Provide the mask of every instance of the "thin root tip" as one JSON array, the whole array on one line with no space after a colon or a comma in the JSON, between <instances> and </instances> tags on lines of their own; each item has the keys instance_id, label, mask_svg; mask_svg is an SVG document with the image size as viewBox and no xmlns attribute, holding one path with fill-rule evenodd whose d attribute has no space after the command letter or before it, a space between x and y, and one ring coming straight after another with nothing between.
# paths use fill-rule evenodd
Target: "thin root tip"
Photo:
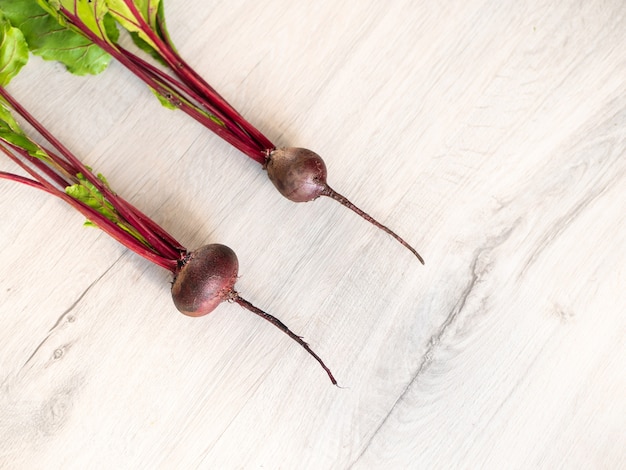
<instances>
[{"instance_id":1,"label":"thin root tip","mask_svg":"<svg viewBox=\"0 0 626 470\"><path fill-rule=\"evenodd\" d=\"M422 265L425 265L425 261L424 260L418 252L413 249L410 250L413 252L414 256L415 255Z\"/></svg>"},{"instance_id":2,"label":"thin root tip","mask_svg":"<svg viewBox=\"0 0 626 470\"><path fill-rule=\"evenodd\" d=\"M422 265L425 265L425 261L419 253L400 236L386 226L379 222L354 204L344 196L338 193L327 184L323 195L335 200L344 206L348 208L376 227L382 230L392 237L416 256Z\"/></svg>"},{"instance_id":3,"label":"thin root tip","mask_svg":"<svg viewBox=\"0 0 626 470\"><path fill-rule=\"evenodd\" d=\"M278 328L303 347L321 366L327 374L333 384L337 386L337 382L330 370L323 361L310 347L303 339L302 336L300 336L291 331L288 327L277 318L260 309L240 296L234 289L230 294L228 300L236 303L255 314L268 321Z\"/></svg>"}]
</instances>

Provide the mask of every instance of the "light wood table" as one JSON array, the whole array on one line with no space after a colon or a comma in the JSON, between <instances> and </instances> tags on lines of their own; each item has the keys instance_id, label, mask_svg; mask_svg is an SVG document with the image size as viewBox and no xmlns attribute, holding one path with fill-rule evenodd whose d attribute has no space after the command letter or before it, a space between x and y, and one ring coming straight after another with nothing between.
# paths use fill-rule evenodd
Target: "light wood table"
<instances>
[{"instance_id":1,"label":"light wood table","mask_svg":"<svg viewBox=\"0 0 626 470\"><path fill-rule=\"evenodd\" d=\"M626 8L624 1L435 1L319 0L314 2L167 0L170 31L182 55L249 120L279 145L311 147L325 158L330 184L414 244L426 259L425 267L395 241L329 199L297 206L277 194L261 167L179 112L164 109L138 80L116 63L98 77L72 77L59 65L34 57L8 89L91 167L107 176L114 189L156 219L190 249L212 241L229 245L240 257L240 294L278 317L304 337L333 370L342 388L333 387L314 359L274 327L236 305L224 304L208 317L194 319L178 314L169 295L170 274L133 254L96 229L82 227L83 218L56 198L10 182L0 181L0 454L1 469L240 469L459 469L615 469L626 468ZM0 158L0 169L15 169L6 158Z\"/></svg>"}]
</instances>

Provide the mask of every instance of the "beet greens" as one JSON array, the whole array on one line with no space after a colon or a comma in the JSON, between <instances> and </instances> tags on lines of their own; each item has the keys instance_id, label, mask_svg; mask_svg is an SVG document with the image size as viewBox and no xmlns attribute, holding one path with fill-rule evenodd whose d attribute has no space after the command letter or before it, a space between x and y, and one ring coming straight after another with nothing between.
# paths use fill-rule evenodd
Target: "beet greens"
<instances>
[{"instance_id":1,"label":"beet greens","mask_svg":"<svg viewBox=\"0 0 626 470\"><path fill-rule=\"evenodd\" d=\"M67 203L87 218L87 224L100 228L126 247L173 274L172 297L178 310L187 315L200 316L208 314L224 301L234 302L273 324L304 348L325 370L333 384L337 383L330 370L302 338L294 333L278 319L258 308L240 296L235 288L238 271L238 261L234 252L224 245L210 244L193 251L188 250L154 221L113 191L105 177L94 173L9 94L5 87L20 70L28 58L28 50L21 32L16 28L10 26L0 12L0 151L15 163L25 174L0 171L0 178L23 184L52 194ZM45 143L40 144L25 132L13 116L13 111L30 125Z\"/></svg>"},{"instance_id":2,"label":"beet greens","mask_svg":"<svg viewBox=\"0 0 626 470\"><path fill-rule=\"evenodd\" d=\"M345 197L333 190L326 181L326 167L320 156L309 150L289 147L278 147L244 118L179 55L167 31L162 0L0 0L0 9L4 10L12 23L23 31L32 52L63 63L76 74L97 73L106 67L108 56L115 58L151 88L165 107L181 110L221 137L267 170L270 179L282 195L295 202L307 202L323 196L332 198L390 235L414 254L423 265L424 260L416 250L397 234L354 205ZM140 50L148 55L144 58L118 43L120 28L128 32ZM71 48L75 52L84 48L92 56L86 59L82 56L68 55L57 35L81 45ZM106 51L107 56L98 55L97 50ZM155 58L160 66L154 65L150 58Z\"/></svg>"}]
</instances>

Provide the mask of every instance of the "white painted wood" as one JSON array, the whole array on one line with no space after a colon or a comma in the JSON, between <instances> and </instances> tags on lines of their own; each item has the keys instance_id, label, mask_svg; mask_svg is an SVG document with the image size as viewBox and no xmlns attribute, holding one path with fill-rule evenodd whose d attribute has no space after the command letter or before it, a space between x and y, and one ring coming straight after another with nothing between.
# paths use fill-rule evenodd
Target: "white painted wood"
<instances>
[{"instance_id":1,"label":"white painted wood","mask_svg":"<svg viewBox=\"0 0 626 470\"><path fill-rule=\"evenodd\" d=\"M81 227L81 217L50 196L0 181L0 469L166 468L542 468L626 469L626 270L626 7L622 1L481 1L445 2L320 0L316 2L168 0L169 28L180 50L200 73L277 144L307 146L319 152L328 164L331 184L408 239L427 259L424 268L398 244L328 199L297 206L279 197L260 168L182 114L163 109L145 88L117 64L96 78L73 77L35 57L9 90L87 163L106 175L116 190L151 215L190 248L212 241L229 244L240 256L240 293L302 334L331 367L344 388L333 388L315 361L279 331L235 305L224 305L207 318L189 319L177 313L168 294L169 274L128 252L99 232ZM0 169L13 168L0 158Z\"/></svg>"}]
</instances>

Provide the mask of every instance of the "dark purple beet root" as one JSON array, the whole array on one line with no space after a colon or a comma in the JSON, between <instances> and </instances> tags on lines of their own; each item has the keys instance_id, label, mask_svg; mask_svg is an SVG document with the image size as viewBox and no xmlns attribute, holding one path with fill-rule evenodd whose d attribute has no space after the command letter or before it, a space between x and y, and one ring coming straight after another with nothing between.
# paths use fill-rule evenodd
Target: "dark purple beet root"
<instances>
[{"instance_id":1,"label":"dark purple beet root","mask_svg":"<svg viewBox=\"0 0 626 470\"><path fill-rule=\"evenodd\" d=\"M176 273L171 292L174 303L178 310L184 314L195 317L205 315L211 312L223 301L231 299L234 293L234 287L238 274L238 260L234 251L225 245L217 244L208 244L188 254L181 269Z\"/></svg>"},{"instance_id":2,"label":"dark purple beet root","mask_svg":"<svg viewBox=\"0 0 626 470\"><path fill-rule=\"evenodd\" d=\"M294 333L277 318L265 312L239 296L234 287L238 274L238 260L233 250L222 244L209 244L189 253L185 258L175 276L171 291L173 300L178 310L187 316L197 317L209 314L222 302L229 301L236 303L271 323L285 333L303 347L310 355L314 357L327 373L333 384L338 384L330 370L302 338Z\"/></svg>"},{"instance_id":3,"label":"dark purple beet root","mask_svg":"<svg viewBox=\"0 0 626 470\"><path fill-rule=\"evenodd\" d=\"M320 156L311 150L300 148L288 147L286 148L278 148L269 153L265 166L271 181L282 195L293 202L307 202L316 199L320 196L327 196L337 201L377 227L390 235L415 255L423 265L424 261L418 252L397 234L377 221L352 203L345 197L333 190L327 183L327 170L324 162Z\"/></svg>"},{"instance_id":4,"label":"dark purple beet root","mask_svg":"<svg viewBox=\"0 0 626 470\"><path fill-rule=\"evenodd\" d=\"M265 166L271 181L282 195L293 202L306 202L311 201L324 194L327 187L326 181L327 173L325 164L321 157L308 149L298 148L278 148L271 152Z\"/></svg>"}]
</instances>

